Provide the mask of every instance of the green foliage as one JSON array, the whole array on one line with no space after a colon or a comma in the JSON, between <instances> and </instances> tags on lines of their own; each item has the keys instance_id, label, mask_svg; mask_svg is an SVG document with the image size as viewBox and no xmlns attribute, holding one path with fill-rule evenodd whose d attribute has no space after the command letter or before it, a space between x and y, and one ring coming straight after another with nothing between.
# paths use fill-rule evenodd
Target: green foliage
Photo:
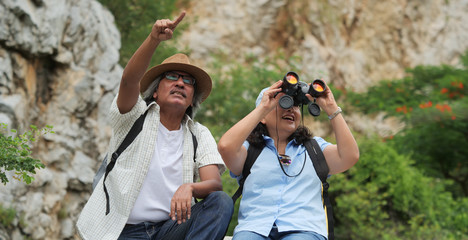
<instances>
[{"instance_id":1,"label":"green foliage","mask_svg":"<svg viewBox=\"0 0 468 240\"><path fill-rule=\"evenodd\" d=\"M426 115L426 120L416 124L411 128L406 129L396 136L392 140L401 152L411 154L417 165L423 169L428 175L440 178L446 178L451 179L457 183L455 186L451 186L452 192L458 196L468 196L468 166L466 163L466 156L468 156L468 118L462 118L458 115L459 119L452 120L449 114L438 114L437 110L427 110L417 114L422 118ZM463 109L468 109L468 101L464 101L464 107L460 106L460 111Z\"/></svg>"},{"instance_id":2,"label":"green foliage","mask_svg":"<svg viewBox=\"0 0 468 240\"><path fill-rule=\"evenodd\" d=\"M398 153L391 144L382 142L377 139L368 139L359 143L361 155L359 162L345 174L337 174L330 179L331 195L335 196L336 204L334 210L335 214L337 239L462 239L468 237L468 218L467 209L468 198L457 202L445 188L451 182L424 176L413 164L413 161L405 155Z\"/></svg>"},{"instance_id":3,"label":"green foliage","mask_svg":"<svg viewBox=\"0 0 468 240\"><path fill-rule=\"evenodd\" d=\"M137 0L133 1L121 0L99 0L102 4L108 8L114 15L116 24L121 34L121 39L122 47L120 51L120 64L125 66L128 61L137 49L150 33L153 25L157 19L172 19L175 17L170 14L180 14L176 11L175 0L160 0L156 2L149 0ZM150 65L151 66L161 63L166 58L176 53L177 49L169 44L163 43L158 47L157 54L155 54ZM177 37L187 25L183 20L174 33L173 39L177 39Z\"/></svg>"},{"instance_id":4,"label":"green foliage","mask_svg":"<svg viewBox=\"0 0 468 240\"><path fill-rule=\"evenodd\" d=\"M468 51L462 58L463 68L457 68L449 66L421 66L407 70L410 75L403 79L392 81L384 81L369 89L367 93L361 94L349 93L348 98L356 107L365 113L384 112L389 116L396 116L406 123L405 129L396 135L391 137L400 152L410 155L415 161L416 165L432 177L452 179L457 184L450 187L452 192L457 196L468 196L468 167L466 163L466 157L468 153L468 107L468 87Z\"/></svg>"},{"instance_id":5,"label":"green foliage","mask_svg":"<svg viewBox=\"0 0 468 240\"><path fill-rule=\"evenodd\" d=\"M231 178L229 171L227 171L222 175L223 187L223 191L227 193L229 196L233 196L236 191L238 187L238 183L237 183L236 179ZM234 212L229 225L226 235L228 236L232 236L234 231L234 229L237 225L238 223L237 218L238 220L238 211L241 197L236 202L235 206L234 207Z\"/></svg>"},{"instance_id":6,"label":"green foliage","mask_svg":"<svg viewBox=\"0 0 468 240\"><path fill-rule=\"evenodd\" d=\"M65 219L67 218L69 214L66 208L67 207L62 206L62 209L61 207L57 214L58 219L60 220Z\"/></svg>"},{"instance_id":7,"label":"green foliage","mask_svg":"<svg viewBox=\"0 0 468 240\"><path fill-rule=\"evenodd\" d=\"M410 118L412 111L418 108L426 108L435 107L436 103L441 104L448 102L453 102L461 99L468 94L468 90L465 86L468 80L468 66L463 69L459 69L449 66L419 66L415 68L406 71L411 75L399 80L388 81L383 81L375 86L369 88L366 94L359 94L350 92L349 99L353 105L358 107L365 113L371 113L383 111L392 116L400 116Z\"/></svg>"},{"instance_id":8,"label":"green foliage","mask_svg":"<svg viewBox=\"0 0 468 240\"><path fill-rule=\"evenodd\" d=\"M8 136L5 132L8 126L4 123L0 123L0 146L2 146L0 149L0 177L1 181L5 186L8 181L5 171L15 171L15 176L12 177L20 181L22 180L28 184L29 184L35 179L31 175L36 173L35 169L45 168L44 164L39 160L31 157L32 152L31 149L30 144L36 141L36 139L42 135L49 133L54 133L52 130L53 127L48 125L42 129L38 129L35 125L30 126L31 130L27 131L20 135L18 135L15 129L10 130L13 135Z\"/></svg>"},{"instance_id":9,"label":"green foliage","mask_svg":"<svg viewBox=\"0 0 468 240\"><path fill-rule=\"evenodd\" d=\"M0 202L0 224L5 227L12 225L16 215L16 210L13 208L5 208Z\"/></svg>"}]
</instances>

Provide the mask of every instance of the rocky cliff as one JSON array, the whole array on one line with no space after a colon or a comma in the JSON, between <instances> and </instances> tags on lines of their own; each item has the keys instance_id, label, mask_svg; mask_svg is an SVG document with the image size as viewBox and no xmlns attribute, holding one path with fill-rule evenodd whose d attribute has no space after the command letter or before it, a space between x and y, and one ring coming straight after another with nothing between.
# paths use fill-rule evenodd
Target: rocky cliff
<instances>
[{"instance_id":1,"label":"rocky cliff","mask_svg":"<svg viewBox=\"0 0 468 240\"><path fill-rule=\"evenodd\" d=\"M302 58L297 66L311 76L322 76L335 84L349 86L360 92L379 80L401 78L404 74L405 68L421 65L458 64L459 56L468 48L468 27L465 23L468 19L468 2L463 0L455 1L432 0L422 1L400 0L378 1L367 0L355 1L344 0L312 1L261 0L253 1L244 0L238 1L218 1L214 4L208 0L200 0L193 3L188 22L193 22L184 37L183 46L189 46L196 58L208 58L210 53L221 51L235 59L241 59L248 54L259 57L270 56L282 51L287 56L298 56Z\"/></svg>"},{"instance_id":2,"label":"rocky cliff","mask_svg":"<svg viewBox=\"0 0 468 240\"><path fill-rule=\"evenodd\" d=\"M118 63L120 43L120 36L111 14L95 0L2 0L0 4L0 121L18 129L26 129L30 123L40 126L47 124L53 125L55 134L48 134L34 147L35 155L48 166L36 174L36 179L30 186L13 180L0 188L0 198L4 208L13 207L18 211L12 224L0 230L6 239L21 239L25 236L35 239L71 239L76 237L74 224L91 191L92 178L105 151L111 133L106 121L106 112L117 90L122 68ZM247 54L261 59L279 54L301 57L295 64L308 77L324 77L338 86L351 87L360 92L381 79L402 78L405 68L423 64L458 64L458 58L468 47L468 0L450 1L432 0L347 1L343 0L311 1L260 0L254 1L200 0L191 2L186 21L191 23L180 39L179 44L190 49L195 60L202 65L209 62L213 53L221 52L240 62ZM391 131L394 126L380 118L368 119L347 115L355 130Z\"/></svg>"},{"instance_id":3,"label":"rocky cliff","mask_svg":"<svg viewBox=\"0 0 468 240\"><path fill-rule=\"evenodd\" d=\"M53 125L55 134L49 134L35 147L36 157L42 160L47 167L37 173L35 182L29 186L17 181L11 181L5 186L0 186L0 198L4 208L13 207L17 210L15 221L7 230L12 239L22 239L26 234L33 239L63 239L72 238L75 233L74 223L91 189L90 184L98 164L96 160L100 158L105 149L110 133L106 123L106 111L117 90L122 68L118 63L120 43L120 35L115 25L113 16L96 1L85 0L75 1L52 0L18 1L0 1L0 122L4 122L17 129L27 129L30 123L41 127L47 124Z\"/></svg>"}]
</instances>

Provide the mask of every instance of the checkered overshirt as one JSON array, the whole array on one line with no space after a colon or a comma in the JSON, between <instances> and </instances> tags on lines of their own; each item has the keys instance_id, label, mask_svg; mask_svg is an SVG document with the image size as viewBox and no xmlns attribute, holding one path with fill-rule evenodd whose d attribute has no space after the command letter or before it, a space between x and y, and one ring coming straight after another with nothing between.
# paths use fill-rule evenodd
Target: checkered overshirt
<instances>
[{"instance_id":1,"label":"checkered overshirt","mask_svg":"<svg viewBox=\"0 0 468 240\"><path fill-rule=\"evenodd\" d=\"M117 239L126 223L147 174L155 146L160 118L160 108L155 102L147 106L143 99L139 97L138 101L130 112L120 115L115 98L111 106L109 115L113 133L108 151L111 155L123 140L138 117L149 108L142 130L134 141L119 157L114 168L107 177L106 186L109 193L110 213L106 216L106 199L103 189L103 177L99 182L82 211L77 223L77 231L83 239L106 239L113 240ZM199 178L199 168L212 164L218 165L221 174L226 170L221 157L218 152L216 142L208 129L199 123L194 122L187 114L182 123L184 133L183 156L183 183L189 183L196 182ZM196 163L193 162L193 141L190 132L194 134L198 141Z\"/></svg>"}]
</instances>

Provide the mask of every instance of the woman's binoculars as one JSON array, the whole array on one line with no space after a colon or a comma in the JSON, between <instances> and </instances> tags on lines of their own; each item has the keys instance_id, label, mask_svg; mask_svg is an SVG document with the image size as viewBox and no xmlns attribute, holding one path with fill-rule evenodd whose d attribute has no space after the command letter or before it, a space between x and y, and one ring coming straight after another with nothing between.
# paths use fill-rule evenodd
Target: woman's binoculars
<instances>
[{"instance_id":1,"label":"woman's binoculars","mask_svg":"<svg viewBox=\"0 0 468 240\"><path fill-rule=\"evenodd\" d=\"M323 81L318 79L314 80L310 86L307 83L299 81L299 76L294 72L288 72L283 79L283 83L281 87L285 95L281 97L279 101L279 105L284 109L288 109L292 107L301 105L308 104L308 110L311 115L316 116L320 116L320 107L315 103L315 99L319 97L324 93L326 89L326 85ZM307 93L311 95L314 99L314 102L311 102L306 96Z\"/></svg>"}]
</instances>

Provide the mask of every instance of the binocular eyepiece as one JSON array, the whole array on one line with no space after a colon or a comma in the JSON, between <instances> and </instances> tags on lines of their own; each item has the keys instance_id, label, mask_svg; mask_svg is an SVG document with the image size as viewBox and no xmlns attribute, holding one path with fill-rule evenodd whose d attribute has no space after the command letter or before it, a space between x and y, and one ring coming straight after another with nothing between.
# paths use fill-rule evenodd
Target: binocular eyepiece
<instances>
[{"instance_id":1,"label":"binocular eyepiece","mask_svg":"<svg viewBox=\"0 0 468 240\"><path fill-rule=\"evenodd\" d=\"M315 103L315 99L323 95L326 89L326 84L322 80L318 79L314 80L310 86L307 83L299 81L299 77L297 73L293 72L289 72L283 77L283 82L281 88L285 95L280 98L279 103L280 107L284 109L288 109L293 106L297 106L305 104L308 104L308 109L310 114L314 116L320 116L320 110L319 106ZM311 95L314 99L313 104L306 96L307 93Z\"/></svg>"}]
</instances>

